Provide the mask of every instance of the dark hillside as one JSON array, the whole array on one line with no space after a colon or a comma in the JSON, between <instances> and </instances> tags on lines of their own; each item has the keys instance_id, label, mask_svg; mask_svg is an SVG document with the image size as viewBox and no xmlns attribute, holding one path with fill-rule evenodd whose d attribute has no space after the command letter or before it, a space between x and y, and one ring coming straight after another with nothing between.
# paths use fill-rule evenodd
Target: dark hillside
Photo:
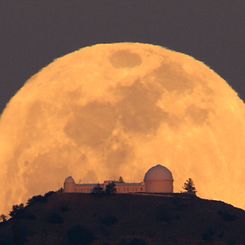
<instances>
[{"instance_id":1,"label":"dark hillside","mask_svg":"<svg viewBox=\"0 0 245 245\"><path fill-rule=\"evenodd\" d=\"M155 244L163 245L174 244L186 245L199 244L213 244L228 245L245 244L245 212L242 210L218 201L212 201L195 198L182 197L177 195L173 197L159 196L121 194L111 195L74 194L58 193L58 192L44 197L40 197L33 199L29 205L22 210L12 219L0 225L0 244L43 244L102 244L134 245Z\"/></svg>"}]
</instances>

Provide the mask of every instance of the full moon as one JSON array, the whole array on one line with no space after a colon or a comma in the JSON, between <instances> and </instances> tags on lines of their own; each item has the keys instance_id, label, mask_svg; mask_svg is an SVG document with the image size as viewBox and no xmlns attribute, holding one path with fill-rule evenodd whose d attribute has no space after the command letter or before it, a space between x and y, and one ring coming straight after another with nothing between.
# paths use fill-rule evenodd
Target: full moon
<instances>
[{"instance_id":1,"label":"full moon","mask_svg":"<svg viewBox=\"0 0 245 245\"><path fill-rule=\"evenodd\" d=\"M141 181L147 169L159 162L172 171L174 179L174 191L179 192L187 178L192 177L200 197L224 201L245 209L244 173L245 169L245 108L244 103L226 81L203 63L187 55L154 45L137 43L115 43L113 44L99 44L81 49L57 59L28 80L25 84L10 101L1 115L0 124L0 212L7 212L13 205L25 201L32 196L61 188L65 177L72 175L76 181L80 180L85 183L102 181L106 179L117 179L120 175L127 181Z\"/></svg>"}]
</instances>

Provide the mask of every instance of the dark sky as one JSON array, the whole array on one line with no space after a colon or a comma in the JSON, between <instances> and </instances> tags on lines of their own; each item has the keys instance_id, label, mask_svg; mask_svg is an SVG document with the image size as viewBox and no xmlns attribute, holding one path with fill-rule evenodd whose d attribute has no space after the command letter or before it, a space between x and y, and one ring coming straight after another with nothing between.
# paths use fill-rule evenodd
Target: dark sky
<instances>
[{"instance_id":1,"label":"dark sky","mask_svg":"<svg viewBox=\"0 0 245 245\"><path fill-rule=\"evenodd\" d=\"M103 42L136 41L162 45L171 49L189 54L202 61L211 67L230 83L230 84L245 101L245 61L245 0L138 0L13 0L0 0L0 112L9 100L30 76L49 63L55 58L61 56L84 46Z\"/></svg>"}]
</instances>

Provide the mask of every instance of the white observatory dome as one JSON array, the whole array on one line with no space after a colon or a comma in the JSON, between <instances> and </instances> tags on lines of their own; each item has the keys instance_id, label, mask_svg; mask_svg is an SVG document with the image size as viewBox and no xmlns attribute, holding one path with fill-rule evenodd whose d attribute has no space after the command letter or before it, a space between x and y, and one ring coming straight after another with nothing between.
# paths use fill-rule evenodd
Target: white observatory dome
<instances>
[{"instance_id":1,"label":"white observatory dome","mask_svg":"<svg viewBox=\"0 0 245 245\"><path fill-rule=\"evenodd\" d=\"M171 172L165 167L159 164L149 169L146 173L144 179L145 186L145 190L146 192L165 193L172 193L173 191L173 177Z\"/></svg>"},{"instance_id":2,"label":"white observatory dome","mask_svg":"<svg viewBox=\"0 0 245 245\"><path fill-rule=\"evenodd\" d=\"M74 179L70 176L65 179L65 183L75 183Z\"/></svg>"},{"instance_id":3,"label":"white observatory dome","mask_svg":"<svg viewBox=\"0 0 245 245\"><path fill-rule=\"evenodd\" d=\"M165 167L159 164L149 169L146 173L144 179L144 181L167 180L168 180L172 181L173 179L172 173Z\"/></svg>"}]
</instances>

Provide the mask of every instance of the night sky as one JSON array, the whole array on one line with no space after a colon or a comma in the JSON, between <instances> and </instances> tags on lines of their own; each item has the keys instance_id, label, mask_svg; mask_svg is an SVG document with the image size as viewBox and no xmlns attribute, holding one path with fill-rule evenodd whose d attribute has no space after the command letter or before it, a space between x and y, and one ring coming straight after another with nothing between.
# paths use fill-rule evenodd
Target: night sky
<instances>
[{"instance_id":1,"label":"night sky","mask_svg":"<svg viewBox=\"0 0 245 245\"><path fill-rule=\"evenodd\" d=\"M87 0L0 0L0 111L2 111L9 99L13 96L29 77L57 58L82 47L98 43L111 42L134 41L161 45L190 55L204 62L224 78L237 91L241 98L245 101L245 69L244 65L245 55L245 0L167 0Z\"/></svg>"}]
</instances>

